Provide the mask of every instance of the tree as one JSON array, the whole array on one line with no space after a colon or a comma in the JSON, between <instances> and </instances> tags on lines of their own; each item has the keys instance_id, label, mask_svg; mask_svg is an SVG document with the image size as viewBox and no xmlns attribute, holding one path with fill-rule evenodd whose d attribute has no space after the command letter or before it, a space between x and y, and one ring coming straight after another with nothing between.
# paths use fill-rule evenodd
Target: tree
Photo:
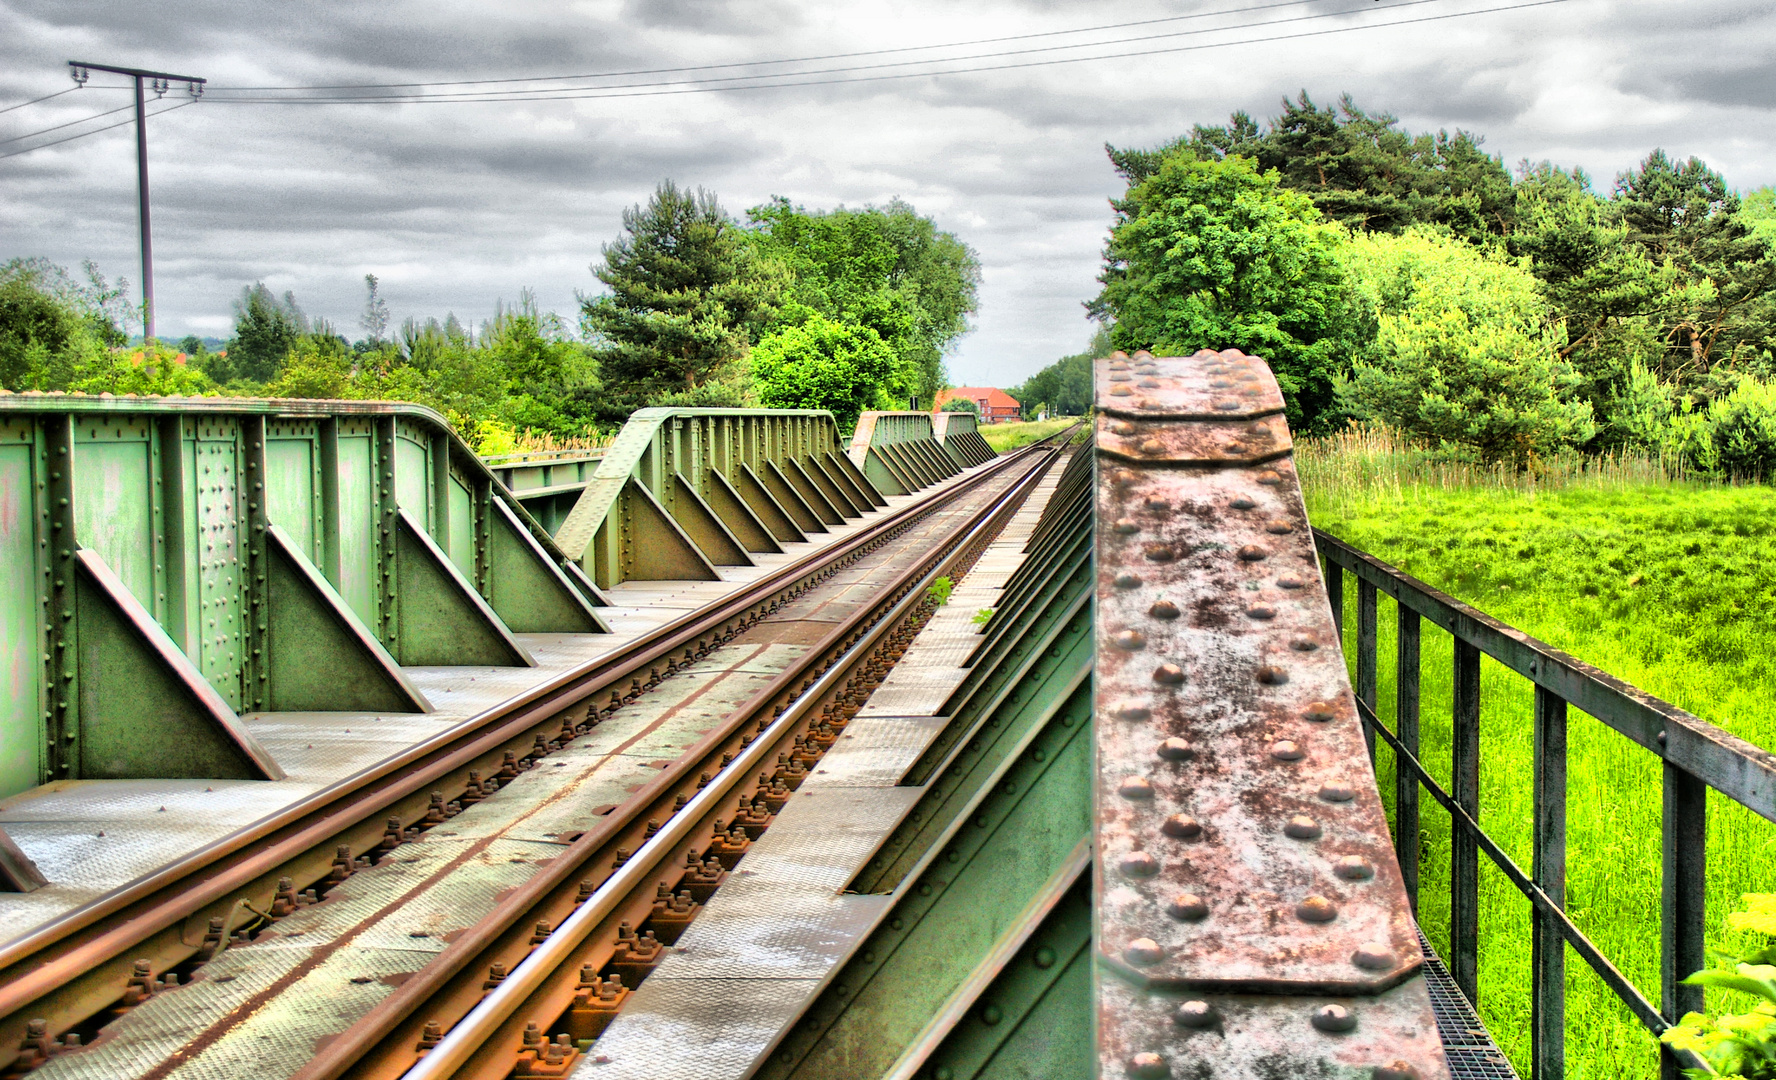
<instances>
[{"instance_id":1,"label":"tree","mask_svg":"<svg viewBox=\"0 0 1776 1080\"><path fill-rule=\"evenodd\" d=\"M785 267L792 279L778 324L799 323L804 309L873 329L899 356L896 375L886 390L897 399L911 394L930 399L946 380L942 360L957 339L968 330L967 316L976 310L980 269L975 252L951 233L939 231L934 222L898 198L885 207L810 212L780 196L747 212L760 255Z\"/></svg>"},{"instance_id":2,"label":"tree","mask_svg":"<svg viewBox=\"0 0 1776 1080\"><path fill-rule=\"evenodd\" d=\"M367 273L364 278L367 292L365 305L359 321L360 327L365 332L365 341L372 347L381 345L389 325L390 315L386 302L379 293L379 280L376 275Z\"/></svg>"},{"instance_id":3,"label":"tree","mask_svg":"<svg viewBox=\"0 0 1776 1080\"><path fill-rule=\"evenodd\" d=\"M839 322L812 312L800 325L782 327L759 343L752 355L754 385L761 404L769 407L826 409L832 411L842 427L852 426L862 410L894 406L881 387L898 361L894 351L869 327Z\"/></svg>"},{"instance_id":4,"label":"tree","mask_svg":"<svg viewBox=\"0 0 1776 1080\"><path fill-rule=\"evenodd\" d=\"M77 283L65 269L41 258L16 258L0 265L0 387L10 390L67 390L82 367L104 357L105 350L128 341L121 324L129 309L119 301L126 284L111 287L91 262L84 263L88 284Z\"/></svg>"},{"instance_id":5,"label":"tree","mask_svg":"<svg viewBox=\"0 0 1776 1080\"><path fill-rule=\"evenodd\" d=\"M944 403L940 411L944 412L965 413L973 414L978 420L981 410L974 400L964 397L954 397Z\"/></svg>"},{"instance_id":6,"label":"tree","mask_svg":"<svg viewBox=\"0 0 1776 1080\"><path fill-rule=\"evenodd\" d=\"M1323 220L1306 195L1284 188L1276 171L1260 173L1248 157L1199 161L1187 148L1169 154L1158 169L1114 204L1119 216L1106 245L1102 292L1088 307L1100 320L1115 320L1110 335L1116 347L1185 355L1199 348L1235 348L1268 359L1288 400L1291 424L1299 430L1311 429L1331 400L1333 377L1341 372L1342 284L1337 255L1343 231Z\"/></svg>"},{"instance_id":7,"label":"tree","mask_svg":"<svg viewBox=\"0 0 1776 1080\"><path fill-rule=\"evenodd\" d=\"M260 384L270 381L299 338L310 332L309 322L290 292L286 291L281 301L260 281L243 288L241 298L235 302L235 333L226 346L226 357L218 356L211 361L209 372L218 382L226 384L241 380Z\"/></svg>"},{"instance_id":8,"label":"tree","mask_svg":"<svg viewBox=\"0 0 1776 1080\"><path fill-rule=\"evenodd\" d=\"M1560 335L1535 278L1522 264L1422 228L1398 237L1376 234L1353 237L1345 256L1363 347L1340 397L1356 417L1380 419L1425 442L1468 447L1486 461L1524 461L1536 454L1589 440L1596 431L1591 405L1577 395L1582 380L1558 353Z\"/></svg>"},{"instance_id":9,"label":"tree","mask_svg":"<svg viewBox=\"0 0 1776 1080\"><path fill-rule=\"evenodd\" d=\"M1011 388L1008 393L1021 403L1024 418L1032 418L1037 411L1045 410L1055 415L1077 416L1086 414L1094 403L1094 378L1093 361L1110 353L1113 347L1107 331L1099 330L1085 352L1065 357L1042 369L1019 386Z\"/></svg>"},{"instance_id":10,"label":"tree","mask_svg":"<svg viewBox=\"0 0 1776 1080\"><path fill-rule=\"evenodd\" d=\"M592 269L610 293L581 299L584 324L598 342L597 355L618 411L649 394L693 389L720 378L746 357L751 340L774 312L781 280L762 265L742 229L723 211L712 192L681 190L669 180L662 182L646 205L633 207L623 213L624 235L602 247L603 262Z\"/></svg>"}]
</instances>

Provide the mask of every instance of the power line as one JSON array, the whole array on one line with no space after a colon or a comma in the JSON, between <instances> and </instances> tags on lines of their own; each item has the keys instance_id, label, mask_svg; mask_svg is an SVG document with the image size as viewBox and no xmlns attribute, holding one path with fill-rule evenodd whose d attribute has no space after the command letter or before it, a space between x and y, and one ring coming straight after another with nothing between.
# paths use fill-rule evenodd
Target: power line
<instances>
[{"instance_id":1,"label":"power line","mask_svg":"<svg viewBox=\"0 0 1776 1080\"><path fill-rule=\"evenodd\" d=\"M107 131L133 123L135 119L133 117L90 131L76 133L53 141L0 154L0 160L54 146ZM147 114L151 116L159 116L197 103L198 99L191 99ZM133 108L133 104L124 108Z\"/></svg>"},{"instance_id":2,"label":"power line","mask_svg":"<svg viewBox=\"0 0 1776 1080\"><path fill-rule=\"evenodd\" d=\"M0 140L0 145L5 145L40 135L85 123L133 108L132 104L125 105L83 118L46 128L37 131Z\"/></svg>"},{"instance_id":3,"label":"power line","mask_svg":"<svg viewBox=\"0 0 1776 1080\"><path fill-rule=\"evenodd\" d=\"M489 85L525 82L571 81L581 79L598 79L804 63L966 47L1106 31L1327 2L1323 0L1283 0L1279 2L1167 17L1061 30L975 39L945 43L813 55L801 57L568 75L399 83L325 84L299 86L237 86L215 85L211 89L231 92L264 91L360 90Z\"/></svg>"},{"instance_id":4,"label":"power line","mask_svg":"<svg viewBox=\"0 0 1776 1080\"><path fill-rule=\"evenodd\" d=\"M234 104L326 105L331 104L496 103L666 96L687 94L851 84L1022 69L1202 51L1242 45L1306 39L1365 30L1429 23L1488 14L1553 6L1571 0L1532 0L1524 3L1278 35L1261 35L1236 40L1082 56L1064 57L999 64L843 78L815 79L799 78L800 72L766 77L797 81L753 82L740 85L683 85L692 81L665 84L676 89L636 89L627 86L580 88L544 93L522 92L533 96L484 96L428 95L369 97L214 97L210 100ZM874 70L880 64L831 71ZM1408 0L1411 5L1435 0ZM1122 42L1097 43L1096 47ZM735 80L702 80L707 83ZM955 58L966 61L983 57Z\"/></svg>"},{"instance_id":5,"label":"power line","mask_svg":"<svg viewBox=\"0 0 1776 1080\"><path fill-rule=\"evenodd\" d=\"M50 94L14 105L0 108L0 114L43 102L81 89L81 86L77 85Z\"/></svg>"}]
</instances>

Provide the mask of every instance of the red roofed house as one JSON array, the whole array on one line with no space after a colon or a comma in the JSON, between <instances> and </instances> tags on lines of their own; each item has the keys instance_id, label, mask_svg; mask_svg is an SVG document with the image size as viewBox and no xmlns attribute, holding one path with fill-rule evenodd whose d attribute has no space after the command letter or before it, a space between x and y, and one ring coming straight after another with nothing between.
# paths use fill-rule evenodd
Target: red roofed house
<instances>
[{"instance_id":1,"label":"red roofed house","mask_svg":"<svg viewBox=\"0 0 1776 1080\"><path fill-rule=\"evenodd\" d=\"M973 401L980 410L980 417L983 422L992 423L1018 420L1020 413L1020 404L1002 390L985 387L958 387L939 391L936 396L933 411L940 411L947 402L959 398Z\"/></svg>"}]
</instances>

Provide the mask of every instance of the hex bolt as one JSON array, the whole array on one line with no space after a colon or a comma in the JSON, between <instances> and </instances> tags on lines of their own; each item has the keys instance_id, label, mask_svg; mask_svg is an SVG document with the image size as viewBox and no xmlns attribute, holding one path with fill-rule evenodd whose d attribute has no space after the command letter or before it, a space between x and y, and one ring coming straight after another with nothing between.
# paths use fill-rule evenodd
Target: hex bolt
<instances>
[{"instance_id":1,"label":"hex bolt","mask_svg":"<svg viewBox=\"0 0 1776 1080\"><path fill-rule=\"evenodd\" d=\"M1291 817L1284 826L1284 833L1291 838L1305 840L1319 839L1323 833L1319 824L1312 818L1306 815L1300 814Z\"/></svg>"},{"instance_id":2,"label":"hex bolt","mask_svg":"<svg viewBox=\"0 0 1776 1080\"><path fill-rule=\"evenodd\" d=\"M1203 1029L1214 1025L1219 1019L1215 1009L1203 1000L1192 1000L1181 1003L1173 1014L1174 1023L1181 1027L1193 1029Z\"/></svg>"},{"instance_id":3,"label":"hex bolt","mask_svg":"<svg viewBox=\"0 0 1776 1080\"><path fill-rule=\"evenodd\" d=\"M1352 962L1358 967L1374 971L1383 971L1391 969L1395 964L1395 957L1393 951L1385 942L1369 942L1360 946L1352 956Z\"/></svg>"},{"instance_id":4,"label":"hex bolt","mask_svg":"<svg viewBox=\"0 0 1776 1080\"><path fill-rule=\"evenodd\" d=\"M1166 1080L1172 1076L1172 1071L1168 1062L1160 1054L1149 1052L1134 1054L1129 1060L1126 1067L1127 1075L1135 1080Z\"/></svg>"},{"instance_id":5,"label":"hex bolt","mask_svg":"<svg viewBox=\"0 0 1776 1080\"><path fill-rule=\"evenodd\" d=\"M1200 921L1208 916L1209 908L1206 902L1198 895L1191 893L1180 893L1167 904L1167 912L1172 918L1188 922Z\"/></svg>"},{"instance_id":6,"label":"hex bolt","mask_svg":"<svg viewBox=\"0 0 1776 1080\"><path fill-rule=\"evenodd\" d=\"M1120 859L1119 868L1123 876L1135 879L1150 878L1159 872L1160 864L1154 856L1145 852L1136 851L1127 853Z\"/></svg>"},{"instance_id":7,"label":"hex bolt","mask_svg":"<svg viewBox=\"0 0 1776 1080\"><path fill-rule=\"evenodd\" d=\"M1151 617L1162 620L1169 621L1178 618L1181 613L1179 608L1172 601L1160 600L1153 604L1148 612Z\"/></svg>"},{"instance_id":8,"label":"hex bolt","mask_svg":"<svg viewBox=\"0 0 1776 1080\"><path fill-rule=\"evenodd\" d=\"M1375 871L1372 864L1364 856L1352 854L1341 857L1334 863L1334 873L1341 879L1352 881L1360 881L1372 879Z\"/></svg>"},{"instance_id":9,"label":"hex bolt","mask_svg":"<svg viewBox=\"0 0 1776 1080\"><path fill-rule=\"evenodd\" d=\"M1123 950L1123 956L1126 961L1137 966L1149 966L1158 962L1164 958L1164 951L1160 945L1152 939L1142 937L1130 941Z\"/></svg>"},{"instance_id":10,"label":"hex bolt","mask_svg":"<svg viewBox=\"0 0 1776 1080\"><path fill-rule=\"evenodd\" d=\"M1153 681L1162 685L1173 686L1182 685L1186 680L1185 672L1177 664L1165 663L1156 668L1152 676Z\"/></svg>"},{"instance_id":11,"label":"hex bolt","mask_svg":"<svg viewBox=\"0 0 1776 1080\"><path fill-rule=\"evenodd\" d=\"M1158 757L1172 762L1188 760L1194 756L1194 752L1189 742L1182 738L1173 736L1166 739L1160 743L1156 751Z\"/></svg>"},{"instance_id":12,"label":"hex bolt","mask_svg":"<svg viewBox=\"0 0 1776 1080\"><path fill-rule=\"evenodd\" d=\"M1316 1009L1312 1015L1312 1023L1315 1028L1323 1032L1334 1033L1344 1033L1354 1030L1357 1025L1357 1017L1342 1005L1329 1004Z\"/></svg>"},{"instance_id":13,"label":"hex bolt","mask_svg":"<svg viewBox=\"0 0 1776 1080\"><path fill-rule=\"evenodd\" d=\"M1183 814L1170 815L1161 825L1161 832L1168 837L1187 839L1192 839L1201 835L1203 831L1201 824L1191 817Z\"/></svg>"},{"instance_id":14,"label":"hex bolt","mask_svg":"<svg viewBox=\"0 0 1776 1080\"><path fill-rule=\"evenodd\" d=\"M1295 913L1302 921L1312 923L1328 923L1336 919L1338 912L1336 905L1324 896L1314 895L1306 898L1296 906Z\"/></svg>"},{"instance_id":15,"label":"hex bolt","mask_svg":"<svg viewBox=\"0 0 1776 1080\"><path fill-rule=\"evenodd\" d=\"M1304 753L1295 741L1284 739L1280 739L1271 744L1270 753L1271 757L1277 760L1287 762L1298 761L1304 757Z\"/></svg>"},{"instance_id":16,"label":"hex bolt","mask_svg":"<svg viewBox=\"0 0 1776 1080\"><path fill-rule=\"evenodd\" d=\"M1317 794L1320 799L1327 802L1340 803L1352 801L1355 797L1355 790L1348 785L1338 782L1326 782L1320 787Z\"/></svg>"}]
</instances>

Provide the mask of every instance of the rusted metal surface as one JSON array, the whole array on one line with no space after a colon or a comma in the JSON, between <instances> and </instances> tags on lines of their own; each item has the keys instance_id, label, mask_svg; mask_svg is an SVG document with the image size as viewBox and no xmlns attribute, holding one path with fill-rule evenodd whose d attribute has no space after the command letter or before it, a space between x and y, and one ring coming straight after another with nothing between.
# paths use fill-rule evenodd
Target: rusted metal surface
<instances>
[{"instance_id":1,"label":"rusted metal surface","mask_svg":"<svg viewBox=\"0 0 1776 1080\"><path fill-rule=\"evenodd\" d=\"M1262 1076L1261 1060L1385 1069L1398 1057L1424 1078L1447 1076L1419 971L1423 960L1352 697L1288 448L1281 396L1264 362L1234 353L1201 352L1190 358L1113 357L1098 364L1101 453L1097 505L1097 946L1100 951L1100 1051L1106 1075L1187 1076L1186 1059L1215 1060L1215 1076ZM1214 1015L1228 1018L1214 1049L1186 1032L1196 1015L1165 1017L1181 995L1201 995Z\"/></svg>"}]
</instances>

